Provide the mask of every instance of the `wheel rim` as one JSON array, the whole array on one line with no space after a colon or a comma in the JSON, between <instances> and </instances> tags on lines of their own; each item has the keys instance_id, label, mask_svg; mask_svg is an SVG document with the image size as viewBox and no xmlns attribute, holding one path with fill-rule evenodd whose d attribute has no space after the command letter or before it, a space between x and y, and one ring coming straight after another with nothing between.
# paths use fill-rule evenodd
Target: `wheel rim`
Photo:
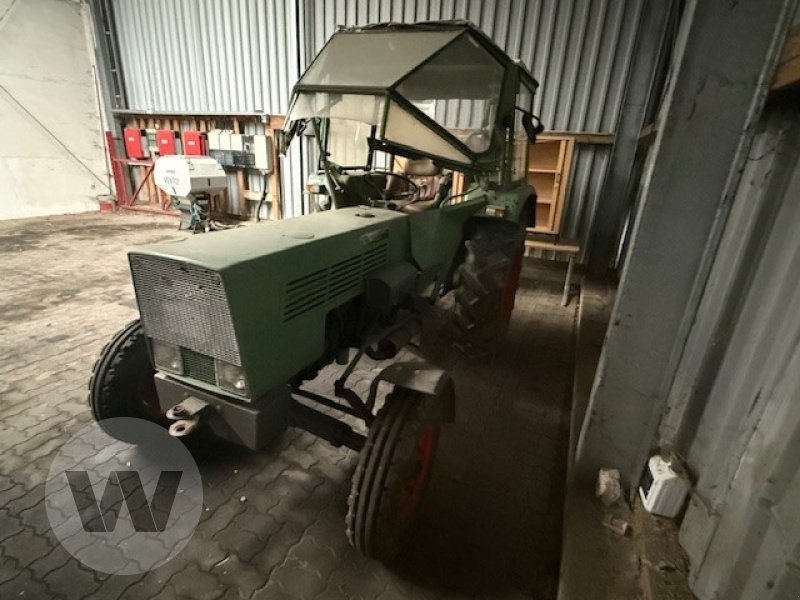
<instances>
[{"instance_id":1,"label":"wheel rim","mask_svg":"<svg viewBox=\"0 0 800 600\"><path fill-rule=\"evenodd\" d=\"M415 448L415 467L414 471L407 481L400 504L400 517L403 522L410 521L417 509L424 490L429 480L438 439L438 427L434 425L428 425L420 431Z\"/></svg>"}]
</instances>

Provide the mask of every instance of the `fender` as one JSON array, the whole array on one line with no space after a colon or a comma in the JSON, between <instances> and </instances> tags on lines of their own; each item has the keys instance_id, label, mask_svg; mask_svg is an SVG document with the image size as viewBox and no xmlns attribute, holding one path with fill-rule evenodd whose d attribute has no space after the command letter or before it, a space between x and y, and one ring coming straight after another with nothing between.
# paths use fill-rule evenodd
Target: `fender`
<instances>
[{"instance_id":1,"label":"fender","mask_svg":"<svg viewBox=\"0 0 800 600\"><path fill-rule=\"evenodd\" d=\"M454 421L455 415L455 386L452 378L445 370L437 368L425 362L397 362L383 369L372 381L369 392L368 407L374 406L378 386L381 381L385 381L399 387L419 392L428 396L435 401L435 409L432 416L440 423L449 423Z\"/></svg>"}]
</instances>

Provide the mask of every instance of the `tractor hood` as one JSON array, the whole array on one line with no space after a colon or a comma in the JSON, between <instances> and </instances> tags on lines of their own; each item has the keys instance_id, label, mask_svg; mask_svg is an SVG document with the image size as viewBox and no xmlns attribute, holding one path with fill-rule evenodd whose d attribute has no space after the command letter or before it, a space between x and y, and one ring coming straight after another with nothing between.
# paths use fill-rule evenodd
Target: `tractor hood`
<instances>
[{"instance_id":1,"label":"tractor hood","mask_svg":"<svg viewBox=\"0 0 800 600\"><path fill-rule=\"evenodd\" d=\"M296 84L284 131L288 140L313 119L342 119L369 125L372 129L369 142L372 149L412 157L429 156L441 165L458 170L495 170L502 160L506 129L513 122L515 107L521 88L530 103L538 84L521 62L512 59L474 25L464 20L409 24L388 23L341 30L332 36Z\"/></svg>"},{"instance_id":2,"label":"tractor hood","mask_svg":"<svg viewBox=\"0 0 800 600\"><path fill-rule=\"evenodd\" d=\"M147 337L180 347L186 372L181 376L194 385L214 387L214 360L244 368L248 379L248 400L255 400L296 373L298 366L312 364L324 351L325 319L333 308L362 293L364 276L404 256L408 226L407 216L392 210L352 208L316 213L305 217L271 222L136 248L129 255L135 290L144 329Z\"/></svg>"},{"instance_id":3,"label":"tractor hood","mask_svg":"<svg viewBox=\"0 0 800 600\"><path fill-rule=\"evenodd\" d=\"M351 207L332 211L321 211L298 218L263 222L206 235L184 237L160 243L137 247L131 254L144 254L158 256L195 265L219 272L245 266L252 261L258 262L268 256L278 255L300 247L326 247L339 236L352 235L360 231L385 228L388 222L404 220L404 215L396 211L358 207ZM313 250L311 262L317 262L322 257L312 258L319 251ZM294 264L290 268L296 273L299 265Z\"/></svg>"}]
</instances>

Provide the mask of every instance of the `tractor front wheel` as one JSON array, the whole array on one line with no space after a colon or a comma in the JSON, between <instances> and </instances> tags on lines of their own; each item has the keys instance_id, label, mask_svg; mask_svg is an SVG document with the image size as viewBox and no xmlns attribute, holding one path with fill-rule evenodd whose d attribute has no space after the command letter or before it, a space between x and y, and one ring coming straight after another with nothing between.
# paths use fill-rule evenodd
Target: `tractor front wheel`
<instances>
[{"instance_id":1,"label":"tractor front wheel","mask_svg":"<svg viewBox=\"0 0 800 600\"><path fill-rule=\"evenodd\" d=\"M89 385L88 399L94 418L106 433L119 440L131 443L137 442L121 428L108 420L124 417L146 419L157 422L162 420L154 380L155 370L151 364L144 333L138 318L119 331L103 349L98 359L95 363Z\"/></svg>"},{"instance_id":2,"label":"tractor front wheel","mask_svg":"<svg viewBox=\"0 0 800 600\"><path fill-rule=\"evenodd\" d=\"M410 533L420 500L429 480L439 437L439 424L429 416L429 403L424 395L397 387L390 395L371 427L353 478L346 521L348 538L353 546L367 557L383 560L392 559L401 548Z\"/></svg>"}]
</instances>

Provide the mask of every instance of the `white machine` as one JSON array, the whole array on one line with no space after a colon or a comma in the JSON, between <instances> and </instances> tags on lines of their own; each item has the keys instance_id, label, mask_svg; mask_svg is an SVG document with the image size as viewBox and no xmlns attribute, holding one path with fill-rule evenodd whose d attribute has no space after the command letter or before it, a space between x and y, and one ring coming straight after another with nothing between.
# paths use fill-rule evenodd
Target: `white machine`
<instances>
[{"instance_id":1,"label":"white machine","mask_svg":"<svg viewBox=\"0 0 800 600\"><path fill-rule=\"evenodd\" d=\"M690 488L690 483L682 468L677 464L659 455L655 455L649 459L639 490L644 507L650 513L670 518L674 517L680 512Z\"/></svg>"},{"instance_id":2,"label":"white machine","mask_svg":"<svg viewBox=\"0 0 800 600\"><path fill-rule=\"evenodd\" d=\"M157 158L154 169L154 179L157 186L172 197L174 206L180 210L180 227L184 226L195 232L199 230L209 231L209 203L211 195L227 188L227 177L222 167L214 158L202 156L169 155Z\"/></svg>"}]
</instances>

